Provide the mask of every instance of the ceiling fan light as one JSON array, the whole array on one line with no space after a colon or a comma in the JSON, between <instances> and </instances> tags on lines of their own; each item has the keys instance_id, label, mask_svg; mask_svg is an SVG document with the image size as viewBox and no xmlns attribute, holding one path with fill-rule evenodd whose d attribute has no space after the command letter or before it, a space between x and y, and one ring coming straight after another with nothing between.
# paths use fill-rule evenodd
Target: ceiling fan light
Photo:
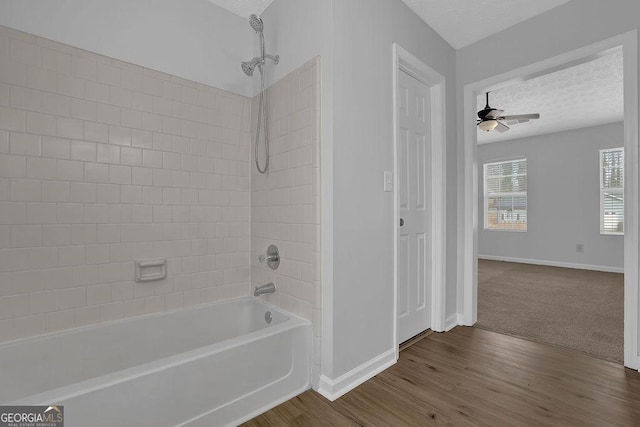
<instances>
[{"instance_id":1,"label":"ceiling fan light","mask_svg":"<svg viewBox=\"0 0 640 427\"><path fill-rule=\"evenodd\" d=\"M498 126L498 124L497 120L486 120L481 122L480 122L478 126L481 130L488 132L494 129Z\"/></svg>"}]
</instances>

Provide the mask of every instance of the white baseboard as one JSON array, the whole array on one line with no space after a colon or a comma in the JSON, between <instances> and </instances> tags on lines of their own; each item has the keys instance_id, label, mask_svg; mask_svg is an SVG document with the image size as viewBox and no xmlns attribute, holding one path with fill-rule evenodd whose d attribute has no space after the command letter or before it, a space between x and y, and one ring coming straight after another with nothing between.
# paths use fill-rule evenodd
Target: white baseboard
<instances>
[{"instance_id":1,"label":"white baseboard","mask_svg":"<svg viewBox=\"0 0 640 427\"><path fill-rule=\"evenodd\" d=\"M460 324L461 315L458 313L453 313L452 315L448 316L446 320L445 321L445 327L444 332L448 332L456 326L463 324L461 322Z\"/></svg>"},{"instance_id":2,"label":"white baseboard","mask_svg":"<svg viewBox=\"0 0 640 427\"><path fill-rule=\"evenodd\" d=\"M327 399L333 401L384 370L396 363L396 349L392 348L378 356L360 365L335 379L331 379L324 375L320 375L320 383L317 391Z\"/></svg>"},{"instance_id":3,"label":"white baseboard","mask_svg":"<svg viewBox=\"0 0 640 427\"><path fill-rule=\"evenodd\" d=\"M627 368L638 371L640 371L640 355L637 355L635 359L631 357L631 363L625 363L627 362L627 358L625 356L625 362L624 366Z\"/></svg>"},{"instance_id":4,"label":"white baseboard","mask_svg":"<svg viewBox=\"0 0 640 427\"><path fill-rule=\"evenodd\" d=\"M624 267L617 267L594 265L574 263L560 262L545 260L539 260L518 258L478 254L478 259L519 263L528 264L549 266L597 271L617 273L624 273Z\"/></svg>"}]
</instances>

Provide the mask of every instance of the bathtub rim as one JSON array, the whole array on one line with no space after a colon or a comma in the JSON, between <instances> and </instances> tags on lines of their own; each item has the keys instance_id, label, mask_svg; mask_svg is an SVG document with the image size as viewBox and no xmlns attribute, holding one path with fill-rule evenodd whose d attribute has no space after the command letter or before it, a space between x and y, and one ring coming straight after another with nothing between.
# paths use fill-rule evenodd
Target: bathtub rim
<instances>
[{"instance_id":1,"label":"bathtub rim","mask_svg":"<svg viewBox=\"0 0 640 427\"><path fill-rule=\"evenodd\" d=\"M26 342L47 337L94 329L109 324L115 324L142 318L152 318L176 312L208 307L239 300L249 300L256 301L267 308L279 311L289 318L284 321L269 327L186 351L174 354L126 368L59 387L6 402L0 404L5 405L47 405L53 402L64 401L88 393L103 389L120 383L138 378L201 359L242 345L257 339L266 339L271 336L300 327L307 327L311 330L311 322L298 316L255 297L247 296L190 306L182 309L156 313L97 324L16 340L0 345L0 352L4 344ZM310 374L305 386L307 390L310 385Z\"/></svg>"},{"instance_id":2,"label":"bathtub rim","mask_svg":"<svg viewBox=\"0 0 640 427\"><path fill-rule=\"evenodd\" d=\"M217 301L201 303L171 310L151 313L123 318L101 322L55 331L48 332L41 334L18 338L0 342L0 352L4 346L14 345L45 338L62 336L78 332L88 331L99 328L139 320L153 318L176 313L184 312L241 300L249 300L256 301L266 306L271 309L283 313L287 318L282 324L291 319L297 319L303 322L311 322L303 318L257 297L251 296L241 296Z\"/></svg>"}]
</instances>

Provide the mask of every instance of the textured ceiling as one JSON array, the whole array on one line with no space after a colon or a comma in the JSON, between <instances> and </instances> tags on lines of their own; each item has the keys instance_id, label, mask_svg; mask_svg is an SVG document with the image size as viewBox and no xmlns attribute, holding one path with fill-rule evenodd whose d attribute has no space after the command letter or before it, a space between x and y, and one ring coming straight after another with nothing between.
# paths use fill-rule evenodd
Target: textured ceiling
<instances>
[{"instance_id":1,"label":"textured ceiling","mask_svg":"<svg viewBox=\"0 0 640 427\"><path fill-rule=\"evenodd\" d=\"M502 88L490 92L490 107L504 110L506 115L540 113L541 118L524 123L512 125L510 130L501 134L496 131L486 132L478 131L478 143L496 142L621 121L624 115L623 94L623 57L621 49L616 49L593 60ZM477 110L483 109L485 105L484 93L477 98Z\"/></svg>"},{"instance_id":2,"label":"textured ceiling","mask_svg":"<svg viewBox=\"0 0 640 427\"><path fill-rule=\"evenodd\" d=\"M432 28L452 46L456 49L466 46L567 2L567 0L431 0L401 0L406 4Z\"/></svg>"},{"instance_id":3,"label":"textured ceiling","mask_svg":"<svg viewBox=\"0 0 640 427\"><path fill-rule=\"evenodd\" d=\"M250 14L260 14L271 4L273 0L208 0L212 3L243 17L248 18Z\"/></svg>"}]
</instances>

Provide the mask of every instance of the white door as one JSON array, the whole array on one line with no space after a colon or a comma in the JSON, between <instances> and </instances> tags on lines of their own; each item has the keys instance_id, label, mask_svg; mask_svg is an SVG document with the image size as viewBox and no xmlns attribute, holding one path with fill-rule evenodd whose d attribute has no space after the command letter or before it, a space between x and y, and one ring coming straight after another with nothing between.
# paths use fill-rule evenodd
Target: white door
<instances>
[{"instance_id":1,"label":"white door","mask_svg":"<svg viewBox=\"0 0 640 427\"><path fill-rule=\"evenodd\" d=\"M429 281L430 237L429 232L430 214L429 179L431 175L430 164L431 140L431 111L430 88L401 70L399 74L398 109L399 127L398 144L398 188L399 212L400 220L398 226L398 309L399 339L400 343L422 332L431 327L431 287Z\"/></svg>"}]
</instances>

